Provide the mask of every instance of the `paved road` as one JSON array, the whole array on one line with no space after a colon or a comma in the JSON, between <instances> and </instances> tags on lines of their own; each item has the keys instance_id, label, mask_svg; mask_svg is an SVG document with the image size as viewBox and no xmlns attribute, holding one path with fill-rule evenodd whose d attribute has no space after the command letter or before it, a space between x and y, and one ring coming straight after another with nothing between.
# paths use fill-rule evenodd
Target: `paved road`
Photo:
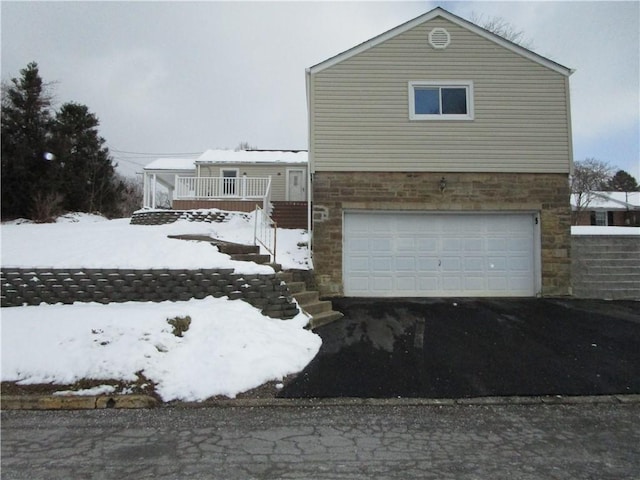
<instances>
[{"instance_id":1,"label":"paved road","mask_svg":"<svg viewBox=\"0 0 640 480\"><path fill-rule=\"evenodd\" d=\"M3 479L224 479L413 479L579 479L640 479L640 403L631 404L444 406L371 405L238 408L163 409L128 411L24 412L2 412L2 475Z\"/></svg>"}]
</instances>

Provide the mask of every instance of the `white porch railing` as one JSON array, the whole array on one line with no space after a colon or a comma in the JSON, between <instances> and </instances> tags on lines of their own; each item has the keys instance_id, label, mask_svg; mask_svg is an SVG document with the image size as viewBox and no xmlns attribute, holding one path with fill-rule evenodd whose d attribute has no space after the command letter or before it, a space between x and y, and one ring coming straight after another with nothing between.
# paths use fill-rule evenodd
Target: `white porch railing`
<instances>
[{"instance_id":1,"label":"white porch railing","mask_svg":"<svg viewBox=\"0 0 640 480\"><path fill-rule=\"evenodd\" d=\"M256 212L254 227L254 245L262 245L273 258L272 262L276 263L277 228L276 222L268 215L266 211L259 207L256 207L255 214Z\"/></svg>"},{"instance_id":2,"label":"white porch railing","mask_svg":"<svg viewBox=\"0 0 640 480\"><path fill-rule=\"evenodd\" d=\"M270 199L271 187L271 177L249 177L245 176L237 177L205 177L175 176L175 183L174 200L191 200L202 199L211 200L215 199L224 200L239 200L262 199L264 208L268 211Z\"/></svg>"}]
</instances>

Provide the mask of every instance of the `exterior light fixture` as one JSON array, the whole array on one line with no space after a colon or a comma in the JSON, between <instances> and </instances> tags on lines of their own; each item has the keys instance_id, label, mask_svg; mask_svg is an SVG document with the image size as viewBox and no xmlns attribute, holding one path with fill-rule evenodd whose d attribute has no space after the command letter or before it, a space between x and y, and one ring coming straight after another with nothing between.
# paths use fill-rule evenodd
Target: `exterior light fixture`
<instances>
[{"instance_id":1,"label":"exterior light fixture","mask_svg":"<svg viewBox=\"0 0 640 480\"><path fill-rule=\"evenodd\" d=\"M442 177L439 183L440 191L441 193L445 193L444 192L446 188L447 184L445 177Z\"/></svg>"}]
</instances>

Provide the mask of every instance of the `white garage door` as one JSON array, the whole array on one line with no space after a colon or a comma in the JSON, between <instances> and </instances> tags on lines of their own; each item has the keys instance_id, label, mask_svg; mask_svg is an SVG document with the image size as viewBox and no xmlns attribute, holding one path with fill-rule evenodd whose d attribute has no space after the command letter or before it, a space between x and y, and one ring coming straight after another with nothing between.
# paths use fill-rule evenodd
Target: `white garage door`
<instances>
[{"instance_id":1,"label":"white garage door","mask_svg":"<svg viewBox=\"0 0 640 480\"><path fill-rule=\"evenodd\" d=\"M526 296L535 296L537 288L537 267L536 216L532 214L444 214L369 212L344 212L344 247L343 254L344 292L346 296Z\"/></svg>"}]
</instances>

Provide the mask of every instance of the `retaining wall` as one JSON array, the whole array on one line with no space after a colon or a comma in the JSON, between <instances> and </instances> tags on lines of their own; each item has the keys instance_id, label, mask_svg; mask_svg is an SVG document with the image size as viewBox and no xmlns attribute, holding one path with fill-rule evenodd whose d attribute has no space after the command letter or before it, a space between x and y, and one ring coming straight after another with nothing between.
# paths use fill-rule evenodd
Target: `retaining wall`
<instances>
[{"instance_id":1,"label":"retaining wall","mask_svg":"<svg viewBox=\"0 0 640 480\"><path fill-rule=\"evenodd\" d=\"M299 312L287 285L273 274L252 275L235 273L230 269L168 270L78 269L9 268L3 267L0 273L1 278L0 305L4 307L31 305L82 302L115 303L131 301L174 301L204 298L209 295L216 297L226 296L233 300L241 299L260 309L264 315L274 318L292 318Z\"/></svg>"},{"instance_id":2,"label":"retaining wall","mask_svg":"<svg viewBox=\"0 0 640 480\"><path fill-rule=\"evenodd\" d=\"M133 213L131 219L130 223L134 225L157 225L173 223L180 219L191 221L212 223L213 222L221 223L227 220L229 212L217 210L196 211L184 210L150 210L148 211L142 210Z\"/></svg>"},{"instance_id":3,"label":"retaining wall","mask_svg":"<svg viewBox=\"0 0 640 480\"><path fill-rule=\"evenodd\" d=\"M640 235L572 235L572 283L574 296L581 298L620 299L635 299L640 300Z\"/></svg>"}]
</instances>

